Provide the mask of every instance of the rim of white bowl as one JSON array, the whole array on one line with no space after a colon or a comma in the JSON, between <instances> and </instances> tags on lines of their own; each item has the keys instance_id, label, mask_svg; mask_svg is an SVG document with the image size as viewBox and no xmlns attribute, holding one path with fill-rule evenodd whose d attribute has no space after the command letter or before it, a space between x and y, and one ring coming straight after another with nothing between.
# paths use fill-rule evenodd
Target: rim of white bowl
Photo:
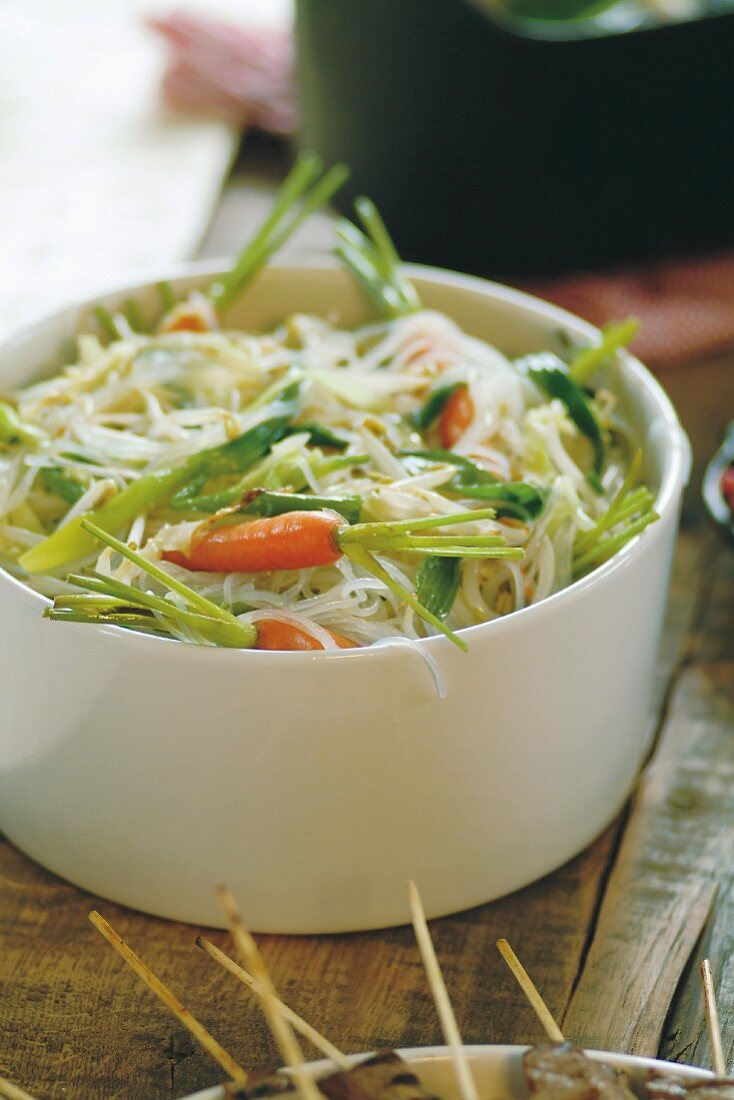
<instances>
[{"instance_id":1,"label":"rim of white bowl","mask_svg":"<svg viewBox=\"0 0 734 1100\"><path fill-rule=\"evenodd\" d=\"M217 660L295 661L376 659L401 648L401 642L435 651L453 645L443 634L421 639L395 639L398 645L376 645L357 648L299 652L238 649L181 643L177 639L137 633L112 625L65 623L66 631L95 632L125 644L174 646L184 659L207 660L215 654ZM232 268L231 257L178 263L136 278L122 279L83 300L72 300L11 330L0 343L0 357L31 336L39 325L52 323L71 310L82 312L107 299L141 293L162 281L174 282L218 275ZM654 399L666 435L668 458L656 499L656 508L661 518L677 506L679 497L689 478L692 461L690 444L669 396L650 371L627 351L618 353L635 382ZM522 310L539 315L550 323L591 338L599 337L599 328L566 310L529 293L492 280L428 265L404 264L405 271L417 279L439 286L445 285L490 296ZM513 628L519 615L525 620L552 612L558 602L583 593L592 586L614 576L645 545L639 535L607 561L588 574L539 602L490 621L462 628L457 633L469 640L478 633ZM276 262L267 266L257 278L267 277L270 271L285 271L305 275L314 269L334 271L349 279L349 274L330 256L316 256L295 262ZM16 596L37 606L50 606L52 601L0 567L0 583L10 587Z\"/></svg>"},{"instance_id":2,"label":"rim of white bowl","mask_svg":"<svg viewBox=\"0 0 734 1100\"><path fill-rule=\"evenodd\" d=\"M605 1061L617 1068L635 1069L641 1072L664 1069L680 1077L694 1081L705 1081L714 1076L712 1072L704 1068L669 1062L651 1057L586 1049L585 1053L597 1061ZM465 1044L463 1049L471 1061L490 1060L497 1062L518 1058L529 1049L529 1045L489 1044ZM445 1046L427 1047L400 1048L395 1051L407 1062L438 1060L452 1060L451 1049ZM182 1100L221 1100L224 1086L216 1085L190 1095ZM334 1068L334 1063L326 1058L317 1061L305 1063L305 1067L311 1075L319 1075ZM373 1051L368 1053L347 1055L348 1062L357 1065L377 1052Z\"/></svg>"}]
</instances>

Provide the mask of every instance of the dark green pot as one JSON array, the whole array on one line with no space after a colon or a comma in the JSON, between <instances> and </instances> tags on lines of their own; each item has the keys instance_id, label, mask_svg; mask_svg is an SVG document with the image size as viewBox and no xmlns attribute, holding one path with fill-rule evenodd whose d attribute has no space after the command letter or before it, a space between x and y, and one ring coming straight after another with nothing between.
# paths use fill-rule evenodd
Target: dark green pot
<instances>
[{"instance_id":1,"label":"dark green pot","mask_svg":"<svg viewBox=\"0 0 734 1100\"><path fill-rule=\"evenodd\" d=\"M405 258L467 270L512 275L538 275L584 267L600 267L721 246L734 241L734 13L624 34L569 40L542 40L511 31L468 0L298 0L297 31L302 119L300 141L330 161L345 160L354 172L339 201L344 209L361 191L375 198Z\"/></svg>"}]
</instances>

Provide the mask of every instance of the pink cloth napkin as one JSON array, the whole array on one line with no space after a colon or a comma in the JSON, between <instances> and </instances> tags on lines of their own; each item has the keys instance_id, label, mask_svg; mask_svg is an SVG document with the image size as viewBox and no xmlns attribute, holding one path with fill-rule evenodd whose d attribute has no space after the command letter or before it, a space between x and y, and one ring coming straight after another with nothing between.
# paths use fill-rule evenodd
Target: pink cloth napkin
<instances>
[{"instance_id":1,"label":"pink cloth napkin","mask_svg":"<svg viewBox=\"0 0 734 1100\"><path fill-rule=\"evenodd\" d=\"M634 314L642 324L632 349L643 361L661 371L722 352L734 346L734 253L725 253L715 256L670 260L634 269L606 274L583 273L551 281L535 282L524 288L599 325Z\"/></svg>"},{"instance_id":2,"label":"pink cloth napkin","mask_svg":"<svg viewBox=\"0 0 734 1100\"><path fill-rule=\"evenodd\" d=\"M660 371L734 347L734 253L715 256L670 260L634 269L603 274L579 273L558 279L527 284L525 288L597 324L634 315L641 320L641 329L633 349L646 362ZM291 27L240 28L211 18L176 11L166 17L151 19L149 24L166 38L171 53L162 88L165 101L174 108L214 115L245 128L253 127L276 134L290 134L295 126L295 92Z\"/></svg>"},{"instance_id":3,"label":"pink cloth napkin","mask_svg":"<svg viewBox=\"0 0 734 1100\"><path fill-rule=\"evenodd\" d=\"M251 127L277 134L291 133L294 127L294 106L293 45L290 27L239 27L207 17L175 11L166 16L148 19L148 24L166 38L169 48L169 62L163 78L162 91L164 101L175 109L215 116L246 129Z\"/></svg>"}]
</instances>

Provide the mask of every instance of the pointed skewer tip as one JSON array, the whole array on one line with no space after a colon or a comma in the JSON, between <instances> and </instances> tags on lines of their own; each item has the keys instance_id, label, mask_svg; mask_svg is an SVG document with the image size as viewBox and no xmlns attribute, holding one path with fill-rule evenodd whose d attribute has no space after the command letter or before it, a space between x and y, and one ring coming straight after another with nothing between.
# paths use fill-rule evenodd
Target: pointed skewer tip
<instances>
[{"instance_id":1,"label":"pointed skewer tip","mask_svg":"<svg viewBox=\"0 0 734 1100\"><path fill-rule=\"evenodd\" d=\"M431 993L435 1004L445 1042L450 1049L461 1100L479 1100L478 1093L463 1044L454 1012L435 951L426 918L420 894L414 881L410 878L407 883L414 931Z\"/></svg>"},{"instance_id":2,"label":"pointed skewer tip","mask_svg":"<svg viewBox=\"0 0 734 1100\"><path fill-rule=\"evenodd\" d=\"M499 951L522 990L547 1034L548 1038L555 1042L563 1043L566 1039L533 982L509 943L506 939L500 938L496 944Z\"/></svg>"},{"instance_id":3,"label":"pointed skewer tip","mask_svg":"<svg viewBox=\"0 0 734 1100\"><path fill-rule=\"evenodd\" d=\"M218 1042L210 1032L196 1019L173 993L127 944L104 918L95 910L89 913L89 920L138 976L220 1066L235 1082L243 1083L248 1076L245 1071Z\"/></svg>"},{"instance_id":4,"label":"pointed skewer tip","mask_svg":"<svg viewBox=\"0 0 734 1100\"><path fill-rule=\"evenodd\" d=\"M704 1004L711 1049L713 1068L716 1075L720 1077L726 1077L727 1069L723 1051L721 1030L710 960L706 958L700 963L700 971L702 980Z\"/></svg>"}]
</instances>

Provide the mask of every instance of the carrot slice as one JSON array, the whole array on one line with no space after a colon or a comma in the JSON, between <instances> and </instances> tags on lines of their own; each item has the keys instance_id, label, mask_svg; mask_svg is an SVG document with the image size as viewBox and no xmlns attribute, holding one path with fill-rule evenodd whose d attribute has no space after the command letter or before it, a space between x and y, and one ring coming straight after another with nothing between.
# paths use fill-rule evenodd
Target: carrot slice
<instances>
[{"instance_id":1,"label":"carrot slice","mask_svg":"<svg viewBox=\"0 0 734 1100\"><path fill-rule=\"evenodd\" d=\"M181 313L163 330L166 332L188 331L202 333L209 331L210 329L202 316L198 312Z\"/></svg>"},{"instance_id":2,"label":"carrot slice","mask_svg":"<svg viewBox=\"0 0 734 1100\"><path fill-rule=\"evenodd\" d=\"M261 619L256 622L257 636L255 648L262 650L294 651L323 650L324 646L319 640L305 629L293 624L277 619ZM334 632L328 631L330 635L340 649L357 648L357 644Z\"/></svg>"},{"instance_id":3,"label":"carrot slice","mask_svg":"<svg viewBox=\"0 0 734 1100\"><path fill-rule=\"evenodd\" d=\"M439 435L443 449L451 449L463 434L474 418L474 406L467 386L459 386L449 397L444 407L439 424Z\"/></svg>"}]
</instances>

